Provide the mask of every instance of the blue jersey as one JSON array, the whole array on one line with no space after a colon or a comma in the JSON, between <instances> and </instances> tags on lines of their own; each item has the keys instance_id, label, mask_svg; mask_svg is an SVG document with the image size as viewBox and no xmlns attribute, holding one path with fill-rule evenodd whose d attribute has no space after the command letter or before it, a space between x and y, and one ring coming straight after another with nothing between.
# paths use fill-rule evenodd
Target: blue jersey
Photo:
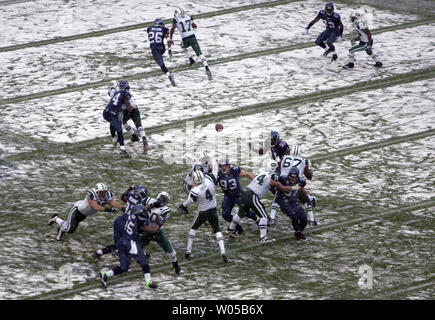
<instances>
[{"instance_id":1,"label":"blue jersey","mask_svg":"<svg viewBox=\"0 0 435 320\"><path fill-rule=\"evenodd\" d=\"M299 191L297 190L290 190L292 191L285 192L279 191L278 196L279 199L285 201L289 203L294 203L298 202L299 198ZM298 185L302 187L306 185L306 181L303 179L299 177L295 183L290 183L288 176L280 176L279 180L278 180L282 185L287 186L293 186Z\"/></svg>"},{"instance_id":2,"label":"blue jersey","mask_svg":"<svg viewBox=\"0 0 435 320\"><path fill-rule=\"evenodd\" d=\"M121 112L122 110L122 106L124 103L126 99L130 101L131 95L128 91L119 90L114 93L113 94L107 106L107 108L111 113L115 113L117 114Z\"/></svg>"},{"instance_id":3,"label":"blue jersey","mask_svg":"<svg viewBox=\"0 0 435 320\"><path fill-rule=\"evenodd\" d=\"M240 195L241 189L240 185L239 180L241 169L241 168L237 166L234 166L229 168L230 171L228 175L224 175L220 170L218 173L217 182L220 186L225 196L229 196L233 198L237 198Z\"/></svg>"},{"instance_id":4,"label":"blue jersey","mask_svg":"<svg viewBox=\"0 0 435 320\"><path fill-rule=\"evenodd\" d=\"M127 214L127 218L122 235L120 240L124 240L137 241L138 239L139 231L139 227L145 224L147 221L145 214L141 214L135 215L131 214Z\"/></svg>"},{"instance_id":5,"label":"blue jersey","mask_svg":"<svg viewBox=\"0 0 435 320\"><path fill-rule=\"evenodd\" d=\"M340 15L334 12L331 16L327 15L326 11L321 9L316 17L322 19L326 26L326 29L333 29L340 32L340 34L341 34L343 30L339 27L342 25Z\"/></svg>"},{"instance_id":6,"label":"blue jersey","mask_svg":"<svg viewBox=\"0 0 435 320\"><path fill-rule=\"evenodd\" d=\"M134 205L141 204L142 204L145 199L139 196L136 197L134 193L133 192L129 192L127 195L126 206L125 213L129 214L131 209Z\"/></svg>"},{"instance_id":7,"label":"blue jersey","mask_svg":"<svg viewBox=\"0 0 435 320\"><path fill-rule=\"evenodd\" d=\"M150 47L151 49L164 47L164 42L163 42L165 34L169 33L169 29L165 27L159 26L152 26L147 29L148 37L148 39L150 43Z\"/></svg>"},{"instance_id":8,"label":"blue jersey","mask_svg":"<svg viewBox=\"0 0 435 320\"><path fill-rule=\"evenodd\" d=\"M279 161L283 158L287 151L290 151L290 148L288 144L284 141L280 140L276 145L271 147L272 157L274 160Z\"/></svg>"}]
</instances>

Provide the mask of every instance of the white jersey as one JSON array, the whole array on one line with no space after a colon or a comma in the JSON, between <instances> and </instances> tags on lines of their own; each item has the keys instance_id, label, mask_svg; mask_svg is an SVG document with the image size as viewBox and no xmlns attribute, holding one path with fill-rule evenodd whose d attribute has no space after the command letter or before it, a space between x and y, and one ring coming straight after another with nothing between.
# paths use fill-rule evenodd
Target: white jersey
<instances>
[{"instance_id":1,"label":"white jersey","mask_svg":"<svg viewBox=\"0 0 435 320\"><path fill-rule=\"evenodd\" d=\"M173 20L173 24L174 22L181 35L181 38L185 38L189 36L194 35L193 29L191 25L193 21L193 17L190 16L186 14L182 16L176 16Z\"/></svg>"},{"instance_id":2,"label":"white jersey","mask_svg":"<svg viewBox=\"0 0 435 320\"><path fill-rule=\"evenodd\" d=\"M152 208L150 212L152 213L150 214L157 214L161 223L158 224L162 224L161 225L167 221L167 219L169 219L171 211L169 207L165 206L161 206L163 207L156 208ZM149 197L145 199L145 203L146 205L155 203L157 200L154 198Z\"/></svg>"},{"instance_id":3,"label":"white jersey","mask_svg":"<svg viewBox=\"0 0 435 320\"><path fill-rule=\"evenodd\" d=\"M109 88L108 93L108 95L110 96L110 100L112 98L115 92L119 91L119 86L115 86L117 87L113 87ZM132 94L130 92L131 98L129 100L130 104L133 108L137 108L137 106L134 99ZM123 110L127 110L127 108L125 104L122 104L121 109Z\"/></svg>"},{"instance_id":4,"label":"white jersey","mask_svg":"<svg viewBox=\"0 0 435 320\"><path fill-rule=\"evenodd\" d=\"M362 31L364 29L368 29L367 21L365 19L359 18L361 19L356 20L353 24L354 29L358 34L360 41L365 42L369 42L367 34Z\"/></svg>"},{"instance_id":5,"label":"white jersey","mask_svg":"<svg viewBox=\"0 0 435 320\"><path fill-rule=\"evenodd\" d=\"M260 171L254 178L251 182L247 187L248 188L254 192L258 197L260 201L270 188L270 181L272 180L276 181L278 180L278 176L274 173L267 172L265 171Z\"/></svg>"},{"instance_id":6,"label":"white jersey","mask_svg":"<svg viewBox=\"0 0 435 320\"><path fill-rule=\"evenodd\" d=\"M192 164L192 168L186 176L184 180L184 183L190 187L193 185L193 181L192 174L196 168L197 169L201 170L205 173L203 174L210 173L211 171L216 178L218 171L218 167L214 162L213 166L210 164L205 165L200 162L201 161L196 161Z\"/></svg>"},{"instance_id":7,"label":"white jersey","mask_svg":"<svg viewBox=\"0 0 435 320\"><path fill-rule=\"evenodd\" d=\"M217 207L217 204L215 192L215 185L216 179L213 174L205 174L203 183L199 185L192 188L189 194L189 198L198 203L198 211L203 212Z\"/></svg>"},{"instance_id":8,"label":"white jersey","mask_svg":"<svg viewBox=\"0 0 435 320\"><path fill-rule=\"evenodd\" d=\"M292 167L296 167L299 171L299 175L302 179L303 178L304 170L307 163L309 167L309 160L304 159L300 157L295 156L285 155L282 160L281 162L280 173L281 176L286 176L290 173L289 172Z\"/></svg>"},{"instance_id":9,"label":"white jersey","mask_svg":"<svg viewBox=\"0 0 435 320\"><path fill-rule=\"evenodd\" d=\"M113 197L111 192L107 191L106 195L104 198L100 198L97 191L93 189L92 189L87 192L86 198L84 200L80 200L78 201L74 204L83 215L88 216L92 215L97 212L97 211L93 209L90 205L88 201L88 199L94 200L101 206L103 206L112 200Z\"/></svg>"}]
</instances>

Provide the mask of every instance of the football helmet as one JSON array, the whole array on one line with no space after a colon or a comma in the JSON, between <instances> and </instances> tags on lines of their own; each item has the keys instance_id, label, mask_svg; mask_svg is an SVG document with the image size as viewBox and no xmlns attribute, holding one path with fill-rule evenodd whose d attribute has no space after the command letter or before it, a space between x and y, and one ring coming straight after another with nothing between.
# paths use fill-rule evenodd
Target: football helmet
<instances>
[{"instance_id":1,"label":"football helmet","mask_svg":"<svg viewBox=\"0 0 435 320\"><path fill-rule=\"evenodd\" d=\"M279 142L279 133L275 131L271 131L270 137L271 139L271 145L274 146L278 144Z\"/></svg>"},{"instance_id":2,"label":"football helmet","mask_svg":"<svg viewBox=\"0 0 435 320\"><path fill-rule=\"evenodd\" d=\"M194 170L194 171L192 175L193 183L196 184L201 184L203 182L204 178L204 174L203 172L198 170Z\"/></svg>"},{"instance_id":3,"label":"football helmet","mask_svg":"<svg viewBox=\"0 0 435 320\"><path fill-rule=\"evenodd\" d=\"M230 169L230 165L229 160L225 158L226 159L220 159L218 163L219 169L224 175L228 174Z\"/></svg>"},{"instance_id":4,"label":"football helmet","mask_svg":"<svg viewBox=\"0 0 435 320\"><path fill-rule=\"evenodd\" d=\"M302 152L302 150L299 144L297 144L293 146L292 151L293 151L292 154L294 156L299 156Z\"/></svg>"},{"instance_id":5,"label":"football helmet","mask_svg":"<svg viewBox=\"0 0 435 320\"><path fill-rule=\"evenodd\" d=\"M154 20L154 24L157 26L165 27L163 26L165 26L163 20L160 18L158 18Z\"/></svg>"},{"instance_id":6,"label":"football helmet","mask_svg":"<svg viewBox=\"0 0 435 320\"><path fill-rule=\"evenodd\" d=\"M103 191L108 191L107 185L105 183L99 182L101 183L97 183L94 189L96 189L94 190L98 192Z\"/></svg>"},{"instance_id":7,"label":"football helmet","mask_svg":"<svg viewBox=\"0 0 435 320\"><path fill-rule=\"evenodd\" d=\"M334 6L332 2L329 2L325 4L325 10L327 15L330 16L334 13Z\"/></svg>"},{"instance_id":8,"label":"football helmet","mask_svg":"<svg viewBox=\"0 0 435 320\"><path fill-rule=\"evenodd\" d=\"M156 198L156 200L157 200L166 205L169 202L170 198L169 194L165 191L163 191L159 193L158 194Z\"/></svg>"},{"instance_id":9,"label":"football helmet","mask_svg":"<svg viewBox=\"0 0 435 320\"><path fill-rule=\"evenodd\" d=\"M141 186L135 186L133 190L133 192L136 198L140 198L139 197L143 199L147 197L147 189L143 186L139 185Z\"/></svg>"},{"instance_id":10,"label":"football helmet","mask_svg":"<svg viewBox=\"0 0 435 320\"><path fill-rule=\"evenodd\" d=\"M269 160L267 166L267 170L271 173L275 173L278 167L278 163L274 160Z\"/></svg>"},{"instance_id":11,"label":"football helmet","mask_svg":"<svg viewBox=\"0 0 435 320\"><path fill-rule=\"evenodd\" d=\"M133 206L132 207L130 211L131 214L133 215L137 215L145 212L145 208L144 206L140 204L137 204Z\"/></svg>"},{"instance_id":12,"label":"football helmet","mask_svg":"<svg viewBox=\"0 0 435 320\"><path fill-rule=\"evenodd\" d=\"M174 12L174 16L176 19L178 15L179 16L181 17L185 15L185 11L181 8L177 6L178 10L175 10Z\"/></svg>"},{"instance_id":13,"label":"football helmet","mask_svg":"<svg viewBox=\"0 0 435 320\"><path fill-rule=\"evenodd\" d=\"M288 176L290 183L296 183L299 177L299 171L296 167L292 167L289 172Z\"/></svg>"},{"instance_id":14,"label":"football helmet","mask_svg":"<svg viewBox=\"0 0 435 320\"><path fill-rule=\"evenodd\" d=\"M362 15L358 12L352 12L350 15L350 22L353 23L357 23L359 19L361 16Z\"/></svg>"},{"instance_id":15,"label":"football helmet","mask_svg":"<svg viewBox=\"0 0 435 320\"><path fill-rule=\"evenodd\" d=\"M123 91L128 91L130 88L129 84L127 80L121 80L119 83L119 89Z\"/></svg>"}]
</instances>

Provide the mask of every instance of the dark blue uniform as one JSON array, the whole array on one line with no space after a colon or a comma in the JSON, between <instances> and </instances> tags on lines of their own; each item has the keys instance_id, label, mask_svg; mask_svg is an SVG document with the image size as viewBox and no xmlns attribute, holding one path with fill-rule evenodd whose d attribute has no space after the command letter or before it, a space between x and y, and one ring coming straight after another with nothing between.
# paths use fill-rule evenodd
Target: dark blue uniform
<instances>
[{"instance_id":1,"label":"dark blue uniform","mask_svg":"<svg viewBox=\"0 0 435 320\"><path fill-rule=\"evenodd\" d=\"M119 228L121 219L125 219L125 223L120 238L115 243L117 247L120 261L120 266L115 267L113 270L115 275L128 271L130 265L130 261L132 257L140 264L144 273L150 273L148 261L142 249L138 243L139 227L146 223L146 219L145 214L133 215L135 214L124 214L123 216L118 218L115 222L115 227ZM119 235L119 230L115 230L115 237Z\"/></svg>"},{"instance_id":2,"label":"dark blue uniform","mask_svg":"<svg viewBox=\"0 0 435 320\"><path fill-rule=\"evenodd\" d=\"M276 144L277 145L271 147L272 156L273 160L277 161L277 162L281 160L288 150L289 151L290 151L290 147L289 146L285 141L281 140Z\"/></svg>"},{"instance_id":3,"label":"dark blue uniform","mask_svg":"<svg viewBox=\"0 0 435 320\"><path fill-rule=\"evenodd\" d=\"M218 173L217 182L220 186L224 194L224 198L221 205L222 211L222 216L226 221L231 223L232 219L232 215L231 214L232 210L236 204L240 204L241 187L239 181L240 176L241 168L237 166L233 166L229 168L230 171L228 175L224 175L220 170ZM246 216L251 219L256 220L256 215L251 211L249 211Z\"/></svg>"},{"instance_id":4,"label":"dark blue uniform","mask_svg":"<svg viewBox=\"0 0 435 320\"><path fill-rule=\"evenodd\" d=\"M168 71L168 70L164 63L163 59L163 55L165 51L165 46L163 41L165 34L169 33L169 29L163 26L152 26L147 29L148 37L152 54L155 60L161 68L165 75Z\"/></svg>"},{"instance_id":5,"label":"dark blue uniform","mask_svg":"<svg viewBox=\"0 0 435 320\"><path fill-rule=\"evenodd\" d=\"M124 145L124 139L122 129L122 106L126 100L130 100L131 96L129 92L122 90L120 90L115 92L103 112L103 117L106 121L110 122L110 130L113 137L116 130L119 144L122 146Z\"/></svg>"},{"instance_id":6,"label":"dark blue uniform","mask_svg":"<svg viewBox=\"0 0 435 320\"><path fill-rule=\"evenodd\" d=\"M278 191L278 202L282 211L291 219L293 228L294 228L295 232L301 232L306 227L307 221L307 217L305 211L300 204L299 199L300 195L298 190L291 190L293 191L286 192ZM281 176L278 181L285 186L298 185L305 186L306 182L304 179L298 178L297 182L293 184L290 183L287 176Z\"/></svg>"},{"instance_id":7,"label":"dark blue uniform","mask_svg":"<svg viewBox=\"0 0 435 320\"><path fill-rule=\"evenodd\" d=\"M322 43L326 40L328 45L333 52L336 49L333 43L337 37L341 37L343 32L341 20L339 14L335 13L329 16L325 10L320 10L316 18L322 19L326 26L326 29L318 37L315 42L315 43L323 48L327 47Z\"/></svg>"},{"instance_id":8,"label":"dark blue uniform","mask_svg":"<svg viewBox=\"0 0 435 320\"><path fill-rule=\"evenodd\" d=\"M143 200L146 200L140 196L136 196L133 192L129 192L127 195L126 206L125 213L129 213L129 212L133 206L138 204L142 204Z\"/></svg>"}]
</instances>

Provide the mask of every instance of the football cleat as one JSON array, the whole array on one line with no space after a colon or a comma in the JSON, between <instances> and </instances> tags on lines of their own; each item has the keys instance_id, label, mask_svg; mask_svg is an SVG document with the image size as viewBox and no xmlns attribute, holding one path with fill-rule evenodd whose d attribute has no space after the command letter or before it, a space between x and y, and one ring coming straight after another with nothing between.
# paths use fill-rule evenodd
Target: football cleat
<instances>
[{"instance_id":1,"label":"football cleat","mask_svg":"<svg viewBox=\"0 0 435 320\"><path fill-rule=\"evenodd\" d=\"M303 235L301 231L299 231L295 232L296 241L297 240L306 240L305 236Z\"/></svg>"},{"instance_id":2,"label":"football cleat","mask_svg":"<svg viewBox=\"0 0 435 320\"><path fill-rule=\"evenodd\" d=\"M50 226L57 221L56 220L56 219L58 216L55 212L48 221L48 225Z\"/></svg>"},{"instance_id":3,"label":"football cleat","mask_svg":"<svg viewBox=\"0 0 435 320\"><path fill-rule=\"evenodd\" d=\"M377 67L381 67L384 65L379 61L377 61L374 66Z\"/></svg>"},{"instance_id":4,"label":"football cleat","mask_svg":"<svg viewBox=\"0 0 435 320\"><path fill-rule=\"evenodd\" d=\"M93 257L97 259L101 262L103 261L103 255L98 253L96 252L98 251L94 251L92 255Z\"/></svg>"},{"instance_id":5,"label":"football cleat","mask_svg":"<svg viewBox=\"0 0 435 320\"><path fill-rule=\"evenodd\" d=\"M227 233L228 233L230 237L234 238L238 238L238 235L236 230L233 230L228 227L227 229Z\"/></svg>"},{"instance_id":6,"label":"football cleat","mask_svg":"<svg viewBox=\"0 0 435 320\"><path fill-rule=\"evenodd\" d=\"M168 77L170 81L173 86L176 86L173 74L171 73L170 72Z\"/></svg>"},{"instance_id":7,"label":"football cleat","mask_svg":"<svg viewBox=\"0 0 435 320\"><path fill-rule=\"evenodd\" d=\"M182 272L181 268L179 267L178 262L173 262L172 265L173 263L175 273L177 274L181 274Z\"/></svg>"},{"instance_id":8,"label":"football cleat","mask_svg":"<svg viewBox=\"0 0 435 320\"><path fill-rule=\"evenodd\" d=\"M61 241L64 233L60 227L58 230L58 234L56 238L57 241Z\"/></svg>"},{"instance_id":9,"label":"football cleat","mask_svg":"<svg viewBox=\"0 0 435 320\"><path fill-rule=\"evenodd\" d=\"M191 252L186 252L184 256L185 256L185 258L189 259L191 256Z\"/></svg>"},{"instance_id":10,"label":"football cleat","mask_svg":"<svg viewBox=\"0 0 435 320\"><path fill-rule=\"evenodd\" d=\"M342 69L350 69L354 68L354 63L350 62L342 67L344 68Z\"/></svg>"},{"instance_id":11,"label":"football cleat","mask_svg":"<svg viewBox=\"0 0 435 320\"><path fill-rule=\"evenodd\" d=\"M337 54L334 54L331 59L331 61L336 61L338 57Z\"/></svg>"},{"instance_id":12,"label":"football cleat","mask_svg":"<svg viewBox=\"0 0 435 320\"><path fill-rule=\"evenodd\" d=\"M120 150L120 154L127 158L131 158L131 155L125 150Z\"/></svg>"},{"instance_id":13,"label":"football cleat","mask_svg":"<svg viewBox=\"0 0 435 320\"><path fill-rule=\"evenodd\" d=\"M191 57L189 59L190 66L193 66L191 65L195 64L195 60Z\"/></svg>"},{"instance_id":14,"label":"football cleat","mask_svg":"<svg viewBox=\"0 0 435 320\"><path fill-rule=\"evenodd\" d=\"M143 139L143 146L144 152L145 154L148 150L148 142L146 137L145 136L141 139Z\"/></svg>"},{"instance_id":15,"label":"football cleat","mask_svg":"<svg viewBox=\"0 0 435 320\"><path fill-rule=\"evenodd\" d=\"M316 226L317 224L318 223L314 220L309 220L308 223L308 225L312 226Z\"/></svg>"},{"instance_id":16,"label":"football cleat","mask_svg":"<svg viewBox=\"0 0 435 320\"><path fill-rule=\"evenodd\" d=\"M212 75L210 70L208 66L205 67L208 78L208 80L212 80Z\"/></svg>"},{"instance_id":17,"label":"football cleat","mask_svg":"<svg viewBox=\"0 0 435 320\"><path fill-rule=\"evenodd\" d=\"M156 283L155 285L152 281L148 281L147 283L146 281L145 288L150 289L148 288L154 289L158 287Z\"/></svg>"},{"instance_id":18,"label":"football cleat","mask_svg":"<svg viewBox=\"0 0 435 320\"><path fill-rule=\"evenodd\" d=\"M139 138L134 132L131 136L131 140L132 142L136 142L139 141Z\"/></svg>"},{"instance_id":19,"label":"football cleat","mask_svg":"<svg viewBox=\"0 0 435 320\"><path fill-rule=\"evenodd\" d=\"M108 278L105 272L99 272L98 275L103 286L106 287L107 287L107 284Z\"/></svg>"},{"instance_id":20,"label":"football cleat","mask_svg":"<svg viewBox=\"0 0 435 320\"><path fill-rule=\"evenodd\" d=\"M275 240L276 239L271 239L266 236L264 236L258 240L260 241L259 242L263 244L266 243L274 242Z\"/></svg>"},{"instance_id":21,"label":"football cleat","mask_svg":"<svg viewBox=\"0 0 435 320\"><path fill-rule=\"evenodd\" d=\"M271 217L268 221L268 226L271 227L269 226L274 226L275 224L275 219L271 219Z\"/></svg>"},{"instance_id":22,"label":"football cleat","mask_svg":"<svg viewBox=\"0 0 435 320\"><path fill-rule=\"evenodd\" d=\"M239 224L237 224L236 227L236 231L237 235L239 235L243 233L244 231L241 225Z\"/></svg>"},{"instance_id":23,"label":"football cleat","mask_svg":"<svg viewBox=\"0 0 435 320\"><path fill-rule=\"evenodd\" d=\"M228 262L228 258L227 258L226 254L222 254L221 256L223 260L224 263L227 263Z\"/></svg>"}]
</instances>

